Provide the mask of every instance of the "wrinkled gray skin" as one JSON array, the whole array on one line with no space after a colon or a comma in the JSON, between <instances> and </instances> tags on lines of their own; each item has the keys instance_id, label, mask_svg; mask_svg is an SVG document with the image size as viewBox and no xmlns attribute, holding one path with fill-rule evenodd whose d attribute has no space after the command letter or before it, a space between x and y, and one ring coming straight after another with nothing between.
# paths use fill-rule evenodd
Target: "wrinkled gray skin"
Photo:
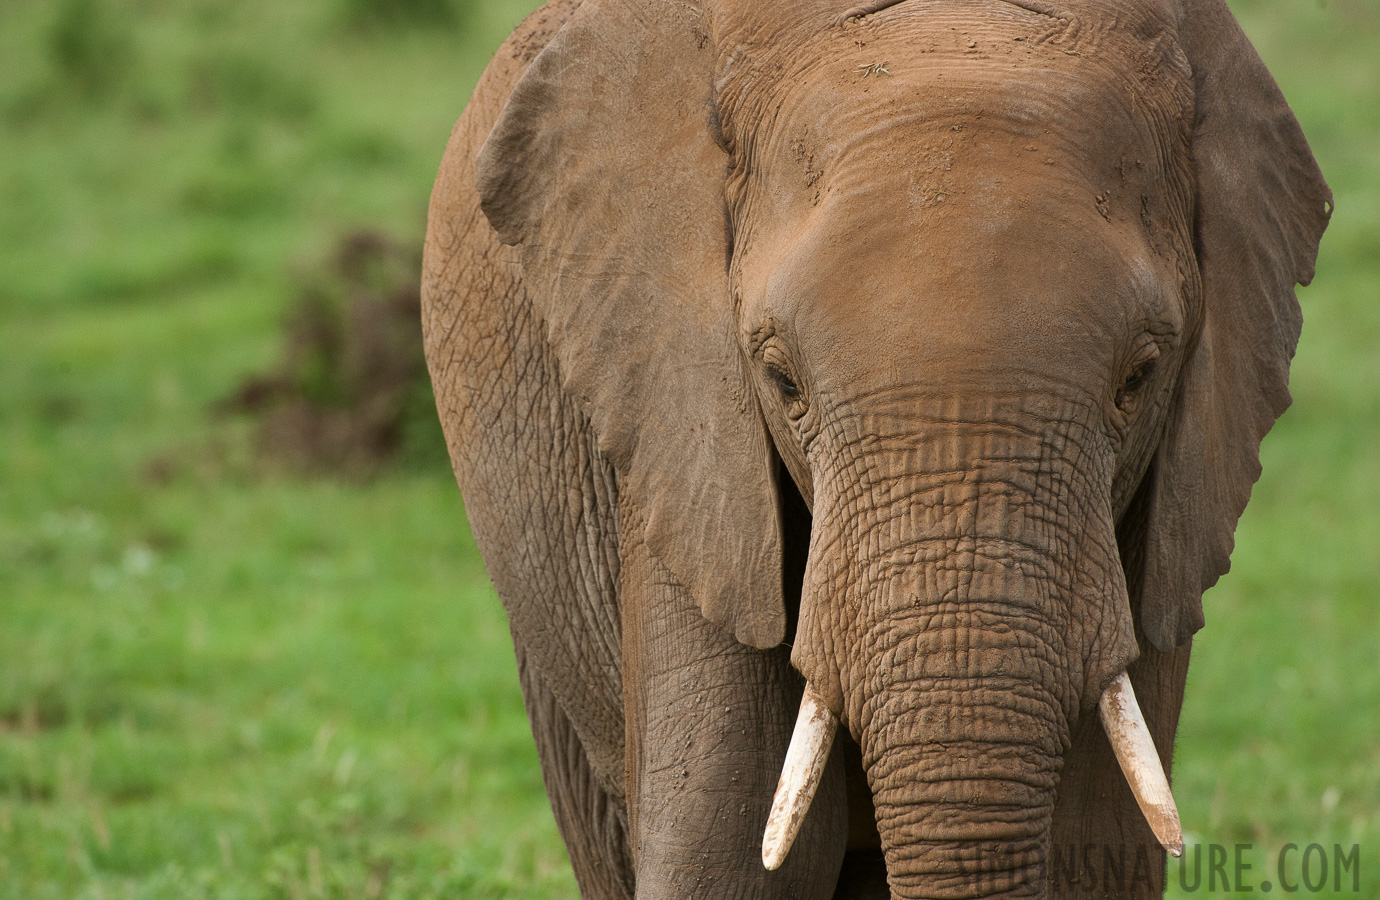
<instances>
[{"instance_id":1,"label":"wrinkled gray skin","mask_svg":"<svg viewBox=\"0 0 1380 900\"><path fill-rule=\"evenodd\" d=\"M899 2L853 11L829 2L557 1L532 15L496 55L455 130L432 196L424 285L427 352L443 422L475 535L511 620L524 691L549 793L582 890L588 897L1134 897L1161 893L1164 858L1129 794L1094 714L1102 689L1127 666L1167 771L1202 592L1227 569L1233 530L1258 472L1258 443L1288 402L1287 371L1300 328L1294 283L1308 282L1331 198L1285 101L1221 2ZM760 838L805 676L845 725L802 833L781 871L763 870Z\"/></svg>"}]
</instances>

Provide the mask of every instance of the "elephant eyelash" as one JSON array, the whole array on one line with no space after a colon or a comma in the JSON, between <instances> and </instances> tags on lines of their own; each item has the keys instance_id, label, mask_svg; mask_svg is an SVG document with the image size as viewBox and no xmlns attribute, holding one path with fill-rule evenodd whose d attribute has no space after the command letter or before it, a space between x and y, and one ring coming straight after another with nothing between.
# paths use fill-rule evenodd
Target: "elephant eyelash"
<instances>
[{"instance_id":1,"label":"elephant eyelash","mask_svg":"<svg viewBox=\"0 0 1380 900\"><path fill-rule=\"evenodd\" d=\"M772 379L780 391L788 400L795 402L799 401L801 396L799 387L789 374L773 365L769 370Z\"/></svg>"},{"instance_id":2,"label":"elephant eyelash","mask_svg":"<svg viewBox=\"0 0 1380 900\"><path fill-rule=\"evenodd\" d=\"M793 420L799 419L806 413L807 405L803 393L799 386L786 371L771 366L769 372L787 404L786 415Z\"/></svg>"},{"instance_id":3,"label":"elephant eyelash","mask_svg":"<svg viewBox=\"0 0 1380 900\"><path fill-rule=\"evenodd\" d=\"M805 411L805 402L803 392L798 383L789 372L786 355L779 347L769 344L763 350L763 361L768 375L788 405L787 414L793 419L799 418Z\"/></svg>"},{"instance_id":4,"label":"elephant eyelash","mask_svg":"<svg viewBox=\"0 0 1380 900\"><path fill-rule=\"evenodd\" d=\"M1157 355L1141 363L1132 371L1116 394L1115 401L1118 408L1124 413L1131 412L1144 385L1150 381L1156 369Z\"/></svg>"}]
</instances>

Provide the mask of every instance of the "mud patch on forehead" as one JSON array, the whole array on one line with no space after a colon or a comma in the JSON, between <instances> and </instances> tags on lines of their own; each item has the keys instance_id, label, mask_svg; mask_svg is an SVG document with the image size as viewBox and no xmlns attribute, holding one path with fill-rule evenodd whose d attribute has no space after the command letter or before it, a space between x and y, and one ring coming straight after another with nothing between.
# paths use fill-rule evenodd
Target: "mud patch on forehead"
<instances>
[{"instance_id":1,"label":"mud patch on forehead","mask_svg":"<svg viewBox=\"0 0 1380 900\"><path fill-rule=\"evenodd\" d=\"M955 160L953 140L944 140L932 145L928 145L918 148L915 162L908 168L908 206L912 208L929 209L940 205L951 196L948 173L952 171Z\"/></svg>"},{"instance_id":2,"label":"mud patch on forehead","mask_svg":"<svg viewBox=\"0 0 1380 900\"><path fill-rule=\"evenodd\" d=\"M817 162L813 144L810 139L808 124L803 126L799 134L790 144L791 157L802 172L803 185L810 198L810 206L817 206L821 200L823 173L821 165Z\"/></svg>"}]
</instances>

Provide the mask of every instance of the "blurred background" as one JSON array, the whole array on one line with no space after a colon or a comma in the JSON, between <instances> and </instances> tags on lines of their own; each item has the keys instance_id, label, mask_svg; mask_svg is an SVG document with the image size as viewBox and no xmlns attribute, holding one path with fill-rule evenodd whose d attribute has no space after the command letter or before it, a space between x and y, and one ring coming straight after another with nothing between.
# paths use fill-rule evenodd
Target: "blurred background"
<instances>
[{"instance_id":1,"label":"blurred background","mask_svg":"<svg viewBox=\"0 0 1380 900\"><path fill-rule=\"evenodd\" d=\"M421 366L416 286L427 194L450 129L488 57L534 2L510 0L3 0L0 4L0 899L575 897L573 881L541 787L503 615L467 532ZM1313 286L1301 291L1306 326L1293 373L1294 406L1264 444L1264 474L1239 530L1233 570L1208 596L1178 743L1175 788L1191 842L1249 845L1259 874L1286 843L1361 846L1361 896L1380 896L1380 173L1380 4L1373 0L1240 0L1231 4L1295 108L1338 201Z\"/></svg>"}]
</instances>

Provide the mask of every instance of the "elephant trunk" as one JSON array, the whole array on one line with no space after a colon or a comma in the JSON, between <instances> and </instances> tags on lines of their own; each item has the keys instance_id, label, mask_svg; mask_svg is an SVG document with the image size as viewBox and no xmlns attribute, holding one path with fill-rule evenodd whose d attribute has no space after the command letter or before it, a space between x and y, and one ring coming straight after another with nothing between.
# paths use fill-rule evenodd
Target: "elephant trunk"
<instances>
[{"instance_id":1,"label":"elephant trunk","mask_svg":"<svg viewBox=\"0 0 1380 900\"><path fill-rule=\"evenodd\" d=\"M1066 532L1037 517L1040 511L1059 508L1039 495L1041 487L969 475L965 481L935 493L923 481L869 555L864 551L866 587L857 606L864 626L843 670L845 709L861 745L894 897L939 898L1044 897L1046 864L1059 770L1088 687L1096 690L1106 665L1123 667L1133 652L1118 646L1115 660L1091 650L1107 632L1097 620L1117 621L1106 572L1106 553L1115 546L1109 522L1105 543L1085 519ZM949 512L930 519L925 510L942 502ZM1082 621L1068 623L1068 610L1080 609Z\"/></svg>"},{"instance_id":2,"label":"elephant trunk","mask_svg":"<svg viewBox=\"0 0 1380 900\"><path fill-rule=\"evenodd\" d=\"M1113 681L1099 701L1099 714L1111 745L1135 797L1158 840L1173 857L1181 856L1183 839L1176 805L1128 676L1123 672ZM793 735L764 835L762 861L769 871L778 868L788 854L813 799L830 752L838 721L812 686L807 684ZM951 867L959 878L969 881L995 881L1003 876L1014 884L1025 884L1029 879L1024 873L1014 875L1008 868L984 869L980 863L964 863L963 853L955 851ZM1019 810L1029 813L1029 807L1017 806Z\"/></svg>"},{"instance_id":3,"label":"elephant trunk","mask_svg":"<svg viewBox=\"0 0 1380 900\"><path fill-rule=\"evenodd\" d=\"M1060 767L1078 717L1098 707L1113 743L1125 736L1133 790L1147 756L1124 703L1098 701L1137 654L1109 497L1112 467L1111 457L1081 453L1065 433L1052 436L1035 415L995 405L992 409L938 409L922 435L875 416L863 423L867 458L817 473L813 528L793 660L823 704L840 715L862 748L893 896L937 898L1045 897L1046 861ZM1173 849L1172 801L1153 778L1140 778L1152 796L1146 812L1165 812L1162 840ZM831 473L867 471L866 484Z\"/></svg>"},{"instance_id":4,"label":"elephant trunk","mask_svg":"<svg viewBox=\"0 0 1380 900\"><path fill-rule=\"evenodd\" d=\"M863 752L894 897L928 898L1043 897L1045 889L1045 861L1060 760L1068 732L1063 706L1030 670L1029 659L1043 656L1025 633L1014 629L976 635L968 630L932 629L925 659L911 656L911 665L883 674L885 682L867 705L862 724ZM895 663L896 650L880 654Z\"/></svg>"}]
</instances>

